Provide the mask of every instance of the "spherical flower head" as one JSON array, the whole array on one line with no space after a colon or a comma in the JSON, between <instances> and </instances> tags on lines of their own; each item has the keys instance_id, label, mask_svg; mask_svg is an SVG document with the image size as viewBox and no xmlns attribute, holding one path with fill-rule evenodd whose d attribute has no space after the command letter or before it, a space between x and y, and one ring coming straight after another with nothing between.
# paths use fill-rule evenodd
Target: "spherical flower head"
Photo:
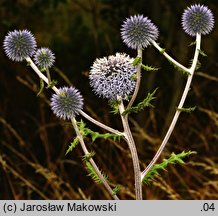
<instances>
[{"instance_id":1,"label":"spherical flower head","mask_svg":"<svg viewBox=\"0 0 218 216\"><path fill-rule=\"evenodd\" d=\"M39 66L39 68L44 68L48 69L48 68L52 67L55 61L55 57L53 53L50 49L46 48L42 48L38 49L34 55L34 60L37 66Z\"/></svg>"},{"instance_id":2,"label":"spherical flower head","mask_svg":"<svg viewBox=\"0 0 218 216\"><path fill-rule=\"evenodd\" d=\"M196 5L192 5L185 10L182 16L182 26L184 30L188 35L192 36L196 36L197 32L199 34L205 35L209 33L210 33L213 28L214 24L214 18L213 14L210 9L206 6L198 4L194 4Z\"/></svg>"},{"instance_id":3,"label":"spherical flower head","mask_svg":"<svg viewBox=\"0 0 218 216\"><path fill-rule=\"evenodd\" d=\"M21 61L25 60L25 58L30 57L34 54L36 47L36 41L34 37L30 31L26 30L16 30L9 32L5 38L3 44L4 49L6 54L11 60L20 62Z\"/></svg>"},{"instance_id":4,"label":"spherical flower head","mask_svg":"<svg viewBox=\"0 0 218 216\"><path fill-rule=\"evenodd\" d=\"M116 53L116 55L112 55L107 57L99 58L95 60L91 69L89 75L90 84L96 94L101 97L108 99L115 99L119 96L125 99L135 88L136 80L133 78L136 73L136 67L132 65L134 59L129 57L127 54L121 53Z\"/></svg>"},{"instance_id":5,"label":"spherical flower head","mask_svg":"<svg viewBox=\"0 0 218 216\"><path fill-rule=\"evenodd\" d=\"M150 45L153 40L155 41L158 37L158 29L151 21L151 20L146 17L142 15L133 15L135 16L131 16L125 20L121 28L121 37L124 43L129 47L133 49L140 49L145 48L149 45Z\"/></svg>"},{"instance_id":6,"label":"spherical flower head","mask_svg":"<svg viewBox=\"0 0 218 216\"><path fill-rule=\"evenodd\" d=\"M83 98L78 90L73 87L64 87L59 89L58 93L53 94L51 100L51 108L55 115L60 118L65 120L67 119L69 120L75 117L75 116L79 114L83 107Z\"/></svg>"}]
</instances>

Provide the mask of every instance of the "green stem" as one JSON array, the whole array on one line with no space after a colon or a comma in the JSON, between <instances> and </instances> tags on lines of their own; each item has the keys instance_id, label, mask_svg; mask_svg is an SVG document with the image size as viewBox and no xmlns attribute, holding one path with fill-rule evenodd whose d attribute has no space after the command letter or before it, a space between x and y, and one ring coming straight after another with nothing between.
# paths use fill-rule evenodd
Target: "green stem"
<instances>
[{"instance_id":1,"label":"green stem","mask_svg":"<svg viewBox=\"0 0 218 216\"><path fill-rule=\"evenodd\" d=\"M119 199L113 192L113 191L108 183L100 171L93 159L91 159L93 158L89 159L89 161L94 169L99 178L104 185L107 190L110 194L115 200L119 200ZM78 138L81 145L83 151L85 155L89 154L89 153L88 149L87 149L83 138L80 132L75 119L74 117L73 119L71 119L72 124L76 133L77 137Z\"/></svg>"},{"instance_id":2,"label":"green stem","mask_svg":"<svg viewBox=\"0 0 218 216\"><path fill-rule=\"evenodd\" d=\"M142 181L146 175L150 170L156 162L160 156L168 141L174 129L178 119L181 112L181 110L180 110L183 106L190 88L190 87L194 73L197 64L200 48L201 40L201 36L202 35L198 34L196 36L196 45L194 57L191 67L188 69L187 70L190 74L187 79L187 80L182 96L178 106L178 108L175 114L168 130L164 138L162 143L159 148L152 160L146 168L142 173L141 178Z\"/></svg>"}]
</instances>

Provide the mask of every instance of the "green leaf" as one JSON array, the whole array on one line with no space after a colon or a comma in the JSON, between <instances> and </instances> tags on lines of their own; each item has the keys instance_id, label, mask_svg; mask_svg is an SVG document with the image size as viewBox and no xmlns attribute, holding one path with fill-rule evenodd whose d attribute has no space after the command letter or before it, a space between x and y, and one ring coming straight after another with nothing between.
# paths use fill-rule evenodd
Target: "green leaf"
<instances>
[{"instance_id":1,"label":"green leaf","mask_svg":"<svg viewBox=\"0 0 218 216\"><path fill-rule=\"evenodd\" d=\"M44 82L42 78L40 78L40 89L38 93L37 94L38 97L43 91L44 89Z\"/></svg>"},{"instance_id":2,"label":"green leaf","mask_svg":"<svg viewBox=\"0 0 218 216\"><path fill-rule=\"evenodd\" d=\"M141 57L137 56L134 60L132 64L134 66L136 66L141 63Z\"/></svg>"},{"instance_id":3,"label":"green leaf","mask_svg":"<svg viewBox=\"0 0 218 216\"><path fill-rule=\"evenodd\" d=\"M147 107L154 107L151 103L151 101L155 99L157 97L154 97L154 95L156 92L158 88L156 88L152 93L148 93L147 97L142 101L143 102L138 103L138 105L134 107L131 107L125 110L122 114L123 115L125 115L131 113L137 113Z\"/></svg>"},{"instance_id":4,"label":"green leaf","mask_svg":"<svg viewBox=\"0 0 218 216\"><path fill-rule=\"evenodd\" d=\"M112 112L114 114L118 114L119 112L119 104L120 102L116 99L113 99L109 100L109 105L112 109L111 113Z\"/></svg>"},{"instance_id":5,"label":"green leaf","mask_svg":"<svg viewBox=\"0 0 218 216\"><path fill-rule=\"evenodd\" d=\"M113 189L113 195L115 195L121 190L122 186L120 185L116 185Z\"/></svg>"},{"instance_id":6,"label":"green leaf","mask_svg":"<svg viewBox=\"0 0 218 216\"><path fill-rule=\"evenodd\" d=\"M162 55L165 51L165 48L163 48L159 51Z\"/></svg>"},{"instance_id":7,"label":"green leaf","mask_svg":"<svg viewBox=\"0 0 218 216\"><path fill-rule=\"evenodd\" d=\"M157 68L150 66L142 64L141 66L143 70L148 71L156 71L160 69L158 68Z\"/></svg>"},{"instance_id":8,"label":"green leaf","mask_svg":"<svg viewBox=\"0 0 218 216\"><path fill-rule=\"evenodd\" d=\"M90 129L85 127L86 126L84 122L81 120L82 121L78 122L78 126L81 133L84 137L89 136L91 136L91 138L93 142L97 139L101 138L106 139L113 139L115 142L116 140L120 141L120 138L124 136L120 135L119 135L111 133L107 133L101 134L97 132L95 132Z\"/></svg>"},{"instance_id":9,"label":"green leaf","mask_svg":"<svg viewBox=\"0 0 218 216\"><path fill-rule=\"evenodd\" d=\"M204 57L208 56L203 52L203 51L199 49L199 54L203 56Z\"/></svg>"},{"instance_id":10,"label":"green leaf","mask_svg":"<svg viewBox=\"0 0 218 216\"><path fill-rule=\"evenodd\" d=\"M196 44L196 41L195 41L191 43L190 42L189 46L192 46Z\"/></svg>"},{"instance_id":11,"label":"green leaf","mask_svg":"<svg viewBox=\"0 0 218 216\"><path fill-rule=\"evenodd\" d=\"M93 156L94 158L95 153L96 152L92 151L87 154L83 156L83 161L89 161Z\"/></svg>"},{"instance_id":12,"label":"green leaf","mask_svg":"<svg viewBox=\"0 0 218 216\"><path fill-rule=\"evenodd\" d=\"M186 112L189 113L193 112L196 108L196 106L192 107L186 108L178 108L176 109L182 112Z\"/></svg>"},{"instance_id":13,"label":"green leaf","mask_svg":"<svg viewBox=\"0 0 218 216\"><path fill-rule=\"evenodd\" d=\"M48 84L50 85L47 85L46 89L53 88L56 84L57 86L58 81L57 80L53 80Z\"/></svg>"},{"instance_id":14,"label":"green leaf","mask_svg":"<svg viewBox=\"0 0 218 216\"><path fill-rule=\"evenodd\" d=\"M185 158L193 154L194 154L198 153L194 151L190 151L186 152L184 151L178 154L172 153L170 157L168 159L164 159L162 163L158 164L155 164L150 170L147 174L142 181L145 184L147 184L152 181L155 177L156 176L161 174L158 173L162 170L165 170L166 172L166 169L169 164L174 164L172 165L179 164L184 164L186 163L182 160Z\"/></svg>"},{"instance_id":15,"label":"green leaf","mask_svg":"<svg viewBox=\"0 0 218 216\"><path fill-rule=\"evenodd\" d=\"M97 184L101 184L102 182L102 180L101 180L93 167L90 162L86 161L85 163L86 167L85 167L88 173L88 177L89 175ZM104 174L101 172L105 180L108 180L108 176Z\"/></svg>"},{"instance_id":16,"label":"green leaf","mask_svg":"<svg viewBox=\"0 0 218 216\"><path fill-rule=\"evenodd\" d=\"M71 144L69 145L67 150L65 154L66 156L71 150L72 152L74 148L78 145L79 141L78 137L76 137L73 142L69 143Z\"/></svg>"}]
</instances>

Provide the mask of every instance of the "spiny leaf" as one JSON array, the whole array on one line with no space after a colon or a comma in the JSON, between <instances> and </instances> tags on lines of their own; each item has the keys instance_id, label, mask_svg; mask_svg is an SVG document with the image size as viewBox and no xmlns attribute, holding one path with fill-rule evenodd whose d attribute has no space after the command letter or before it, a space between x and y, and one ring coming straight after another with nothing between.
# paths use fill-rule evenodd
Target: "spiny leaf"
<instances>
[{"instance_id":1,"label":"spiny leaf","mask_svg":"<svg viewBox=\"0 0 218 216\"><path fill-rule=\"evenodd\" d=\"M114 189L113 187L113 195L115 195L121 190L122 186L120 185L116 185Z\"/></svg>"},{"instance_id":2,"label":"spiny leaf","mask_svg":"<svg viewBox=\"0 0 218 216\"><path fill-rule=\"evenodd\" d=\"M57 86L58 81L56 80L52 80L46 88L46 89L53 88L56 84Z\"/></svg>"},{"instance_id":3,"label":"spiny leaf","mask_svg":"<svg viewBox=\"0 0 218 216\"><path fill-rule=\"evenodd\" d=\"M44 83L43 79L40 78L40 89L38 93L37 94L38 97L43 91L44 89Z\"/></svg>"},{"instance_id":4,"label":"spiny leaf","mask_svg":"<svg viewBox=\"0 0 218 216\"><path fill-rule=\"evenodd\" d=\"M85 167L88 173L88 177L89 175L96 183L101 184L102 182L102 181L97 174L95 170L91 164L90 162L86 161L85 165L87 166ZM108 176L107 176L101 172L105 180L108 180Z\"/></svg>"},{"instance_id":5,"label":"spiny leaf","mask_svg":"<svg viewBox=\"0 0 218 216\"><path fill-rule=\"evenodd\" d=\"M186 112L189 113L193 112L196 108L196 106L192 107L186 108L178 108L176 109L182 112Z\"/></svg>"},{"instance_id":6,"label":"spiny leaf","mask_svg":"<svg viewBox=\"0 0 218 216\"><path fill-rule=\"evenodd\" d=\"M100 134L100 133L92 131L91 129L85 127L85 123L81 120L82 121L78 122L79 129L81 133L84 137L89 136L91 136L93 143L96 139L100 138L107 139L113 139L115 142L116 140L120 141L120 137L121 139L122 135L120 135L109 133Z\"/></svg>"},{"instance_id":7,"label":"spiny leaf","mask_svg":"<svg viewBox=\"0 0 218 216\"><path fill-rule=\"evenodd\" d=\"M165 48L163 48L159 51L162 55L165 51Z\"/></svg>"},{"instance_id":8,"label":"spiny leaf","mask_svg":"<svg viewBox=\"0 0 218 216\"><path fill-rule=\"evenodd\" d=\"M199 54L203 56L204 57L208 56L203 52L203 51L199 49Z\"/></svg>"},{"instance_id":9,"label":"spiny leaf","mask_svg":"<svg viewBox=\"0 0 218 216\"><path fill-rule=\"evenodd\" d=\"M134 60L132 64L134 66L136 66L141 63L141 57L137 56Z\"/></svg>"},{"instance_id":10,"label":"spiny leaf","mask_svg":"<svg viewBox=\"0 0 218 216\"><path fill-rule=\"evenodd\" d=\"M184 164L186 163L182 160L185 158L193 154L194 154L198 153L194 151L190 151L186 152L184 151L178 154L172 153L170 157L168 159L164 159L163 162L159 164L155 164L147 174L142 181L144 184L148 184L150 182L154 179L156 175L159 175L159 171L163 170L167 170L166 169L169 164L174 164L172 165L179 164Z\"/></svg>"},{"instance_id":11,"label":"spiny leaf","mask_svg":"<svg viewBox=\"0 0 218 216\"><path fill-rule=\"evenodd\" d=\"M119 112L119 104L120 102L116 99L113 99L109 100L109 105L112 109L111 113L112 112L114 114L118 114Z\"/></svg>"},{"instance_id":12,"label":"spiny leaf","mask_svg":"<svg viewBox=\"0 0 218 216\"><path fill-rule=\"evenodd\" d=\"M147 97L141 102L140 103L139 102L137 106L126 109L122 114L123 115L125 115L131 113L136 113L142 110L146 107L154 107L151 103L151 101L155 99L157 97L154 97L154 95L156 92L158 88L156 88L152 93L148 93Z\"/></svg>"},{"instance_id":13,"label":"spiny leaf","mask_svg":"<svg viewBox=\"0 0 218 216\"><path fill-rule=\"evenodd\" d=\"M76 137L73 142L71 142L65 154L66 156L71 150L72 152L74 148L78 145L79 141L78 137Z\"/></svg>"},{"instance_id":14,"label":"spiny leaf","mask_svg":"<svg viewBox=\"0 0 218 216\"><path fill-rule=\"evenodd\" d=\"M142 64L141 66L143 70L148 71L156 71L160 69L158 68L157 68L150 66Z\"/></svg>"},{"instance_id":15,"label":"spiny leaf","mask_svg":"<svg viewBox=\"0 0 218 216\"><path fill-rule=\"evenodd\" d=\"M93 156L94 158L95 153L96 152L93 151L89 152L89 153L84 155L82 159L84 161L89 161Z\"/></svg>"},{"instance_id":16,"label":"spiny leaf","mask_svg":"<svg viewBox=\"0 0 218 216\"><path fill-rule=\"evenodd\" d=\"M190 42L189 46L192 46L196 44L196 41L195 41L191 43Z\"/></svg>"}]
</instances>

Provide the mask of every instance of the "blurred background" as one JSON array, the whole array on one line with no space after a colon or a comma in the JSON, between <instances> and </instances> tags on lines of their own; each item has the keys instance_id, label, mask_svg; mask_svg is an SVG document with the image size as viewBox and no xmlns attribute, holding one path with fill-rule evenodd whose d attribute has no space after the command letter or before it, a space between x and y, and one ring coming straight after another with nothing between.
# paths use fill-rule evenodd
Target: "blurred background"
<instances>
[{"instance_id":1,"label":"blurred background","mask_svg":"<svg viewBox=\"0 0 218 216\"><path fill-rule=\"evenodd\" d=\"M208 57L200 57L201 66L195 74L191 89L184 107L198 106L192 114L182 113L175 129L159 161L170 156L172 152L178 153L191 150L198 153L185 160L187 164L183 166L177 165L168 167L168 172L161 172L150 185L145 185L143 189L144 199L218 199L218 193L218 77L218 64L217 60L218 40L217 18L218 0L197 1L153 0L6 0L0 0L0 41L3 42L5 35L10 31L16 29L29 29L35 36L39 47L48 47L55 53L56 59L55 67L51 70L52 78L58 80L58 86L67 86L72 85L79 89L85 100L85 111L98 120L117 129L122 130L119 116L112 114L106 100L100 99L93 94L89 85L88 72L95 58L113 54L117 52L125 52L135 58L137 52L127 48L120 38L120 26L127 16L138 14L142 14L149 17L158 27L160 34L158 41L162 47L166 48L167 52L183 64L188 67L193 56L194 46L188 46L195 40L183 32L181 25L181 17L184 9L194 3L206 4L213 12L215 17L215 26L212 33L202 38L202 49ZM75 134L69 122L60 120L54 116L50 109L51 90L45 90L40 96L36 96L39 89L39 79L25 63L18 63L10 61L5 55L1 45L0 60L0 199L111 199L102 185L95 184L87 174L82 162L83 153L79 146L72 152L65 156L68 145L75 139ZM149 163L160 145L170 123L183 90L186 77L176 70L152 46L143 51L143 63L160 68L157 72L143 72L140 90L136 103L142 101L148 93L158 87L153 109L149 108L138 114L130 115L130 123L137 147L142 168ZM117 143L107 140L98 140L93 143L90 138L86 138L88 148L96 152L95 160L99 166L109 177L112 183L119 184L123 186L118 195L123 199L134 199L134 182L132 164L126 142ZM102 133L106 132L84 120L91 129Z\"/></svg>"}]
</instances>

